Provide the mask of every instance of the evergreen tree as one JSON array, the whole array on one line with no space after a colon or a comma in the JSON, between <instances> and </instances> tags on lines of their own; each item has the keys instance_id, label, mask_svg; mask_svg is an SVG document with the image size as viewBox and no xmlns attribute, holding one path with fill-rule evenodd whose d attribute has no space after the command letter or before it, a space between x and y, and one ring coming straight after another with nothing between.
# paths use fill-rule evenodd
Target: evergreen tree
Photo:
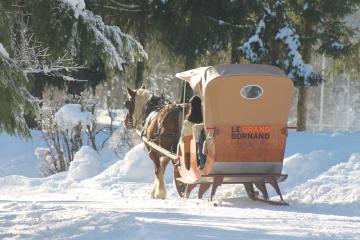
<instances>
[{"instance_id":1,"label":"evergreen tree","mask_svg":"<svg viewBox=\"0 0 360 240\"><path fill-rule=\"evenodd\" d=\"M10 47L10 53L14 47L5 43L11 42L11 31L16 30L14 24L19 12L19 8L24 13L29 16L29 23L35 38L44 48L48 48L49 58L54 61L65 56L68 58L73 58L78 64L104 71L107 80L115 77L123 72L123 67L130 62L134 62L147 56L140 43L133 38L123 32L117 27L106 25L100 16L95 15L90 11L86 9L83 1L52 0L24 1L16 0L18 1L3 0L1 15L9 15L5 23L10 30L9 33L4 34L0 39L5 44Z\"/></svg>"},{"instance_id":2,"label":"evergreen tree","mask_svg":"<svg viewBox=\"0 0 360 240\"><path fill-rule=\"evenodd\" d=\"M308 0L304 1L294 0L290 1L270 0L268 1L262 1L255 32L241 47L246 58L252 62L273 64L285 70L289 77L294 80L295 86L299 88L298 102L297 107L297 127L300 132L306 129L307 109L307 97L308 87L316 85L322 81L321 75L315 71L311 64L313 58L315 53L319 53L337 57L349 53L353 47L350 38L355 32L345 25L344 18L345 16L354 12L357 8L360 2L359 0L346 1L346 3L340 0L334 1L330 4L326 1L322 0Z\"/></svg>"},{"instance_id":3,"label":"evergreen tree","mask_svg":"<svg viewBox=\"0 0 360 240\"><path fill-rule=\"evenodd\" d=\"M123 29L128 33L136 37L144 49L146 49L147 41L153 30L152 25L152 15L151 8L152 1L146 0L121 0L123 1L115 0L88 0L88 8L92 10L96 13L102 16L106 22L112 25L120 26ZM135 82L135 88L139 88L143 83L145 67L145 63L144 58L137 60L136 67L136 73L134 78Z\"/></svg>"},{"instance_id":4,"label":"evergreen tree","mask_svg":"<svg viewBox=\"0 0 360 240\"><path fill-rule=\"evenodd\" d=\"M11 134L15 134L21 136L29 137L30 135L24 119L24 113L34 112L37 108L37 102L35 98L33 98L26 88L28 80L24 72L16 66L16 65L9 57L1 43L0 44L0 132L5 131Z\"/></svg>"},{"instance_id":5,"label":"evergreen tree","mask_svg":"<svg viewBox=\"0 0 360 240\"><path fill-rule=\"evenodd\" d=\"M11 133L28 134L23 116L25 112L35 109L33 98L26 89L24 84L27 83L27 75L37 79L43 76L60 76L65 80L76 81L68 70L73 66L82 65L94 71L95 75L99 72L103 73L107 80L115 80L120 81L119 77L126 64L140 60L147 56L141 44L118 28L104 24L101 17L95 15L85 8L84 1L52 0L25 1L19 0L12 1L4 0L0 2L0 25L2 29L0 40L8 50L7 56L1 56L0 75L0 90L6 98L14 102L10 104L6 100L0 102L0 129ZM31 30L30 36L34 39L32 46L22 48L30 51L23 56L28 57L37 49L36 43L40 44L41 49L47 49L47 54L40 56L35 53L35 58L31 58L31 64L23 59L17 57L20 43L24 43L18 32L17 19L28 15L26 23ZM58 60L69 59L73 60L63 62L58 66Z\"/></svg>"},{"instance_id":6,"label":"evergreen tree","mask_svg":"<svg viewBox=\"0 0 360 240\"><path fill-rule=\"evenodd\" d=\"M184 58L184 70L196 68L196 62L202 57L206 57L211 52L218 51L227 47L227 29L218 24L211 24L211 19L221 19L223 16L223 11L226 7L227 1L213 0L180 1L170 0L166 1L157 0L153 1L154 23L158 25L156 29L159 29L160 39L175 56ZM185 101L189 100L193 93L189 85L187 83Z\"/></svg>"}]
</instances>

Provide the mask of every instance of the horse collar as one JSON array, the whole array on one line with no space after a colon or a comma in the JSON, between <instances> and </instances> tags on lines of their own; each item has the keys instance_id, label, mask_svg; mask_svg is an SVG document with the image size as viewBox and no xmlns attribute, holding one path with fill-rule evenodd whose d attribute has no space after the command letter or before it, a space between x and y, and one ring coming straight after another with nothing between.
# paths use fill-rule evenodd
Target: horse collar
<instances>
[{"instance_id":1,"label":"horse collar","mask_svg":"<svg viewBox=\"0 0 360 240\"><path fill-rule=\"evenodd\" d=\"M163 98L158 96L152 95L148 102L145 105L144 110L143 112L145 117L146 117L152 112L156 110L160 109L164 106L170 102L167 101Z\"/></svg>"}]
</instances>

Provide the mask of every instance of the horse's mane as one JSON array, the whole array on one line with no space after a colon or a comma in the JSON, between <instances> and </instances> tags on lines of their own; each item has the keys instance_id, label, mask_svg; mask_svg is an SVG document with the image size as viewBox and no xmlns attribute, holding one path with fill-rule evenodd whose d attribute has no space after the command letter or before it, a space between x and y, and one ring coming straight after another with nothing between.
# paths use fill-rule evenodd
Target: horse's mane
<instances>
[{"instance_id":1,"label":"horse's mane","mask_svg":"<svg viewBox=\"0 0 360 240\"><path fill-rule=\"evenodd\" d=\"M134 121L135 127L141 127L143 115L143 110L147 102L151 99L152 95L152 92L146 89L138 89L136 92L135 105L133 117Z\"/></svg>"}]
</instances>

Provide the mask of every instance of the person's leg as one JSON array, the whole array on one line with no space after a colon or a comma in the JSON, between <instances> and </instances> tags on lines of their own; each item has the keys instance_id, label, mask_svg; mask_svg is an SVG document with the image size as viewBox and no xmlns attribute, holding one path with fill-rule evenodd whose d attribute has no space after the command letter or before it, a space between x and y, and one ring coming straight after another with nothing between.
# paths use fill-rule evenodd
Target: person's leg
<instances>
[{"instance_id":1,"label":"person's leg","mask_svg":"<svg viewBox=\"0 0 360 240\"><path fill-rule=\"evenodd\" d=\"M203 146L206 138L205 131L203 128L200 133L199 139L198 150L197 148L198 155L197 153L198 157L199 165L198 167L201 171L204 168L206 160L206 156L203 151Z\"/></svg>"}]
</instances>

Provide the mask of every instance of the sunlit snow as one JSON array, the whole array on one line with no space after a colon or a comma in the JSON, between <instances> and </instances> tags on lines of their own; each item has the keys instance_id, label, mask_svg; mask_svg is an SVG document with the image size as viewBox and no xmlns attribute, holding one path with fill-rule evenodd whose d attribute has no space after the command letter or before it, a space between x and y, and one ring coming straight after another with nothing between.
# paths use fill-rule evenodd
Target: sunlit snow
<instances>
[{"instance_id":1,"label":"sunlit snow","mask_svg":"<svg viewBox=\"0 0 360 240\"><path fill-rule=\"evenodd\" d=\"M13 168L4 168L0 182L0 239L152 239L325 239L357 239L360 234L360 156L358 148L360 144L360 133L300 133L290 132L287 144L284 171L290 175L285 182L280 184L286 200L291 206L271 206L249 200L245 195L243 187L239 185L226 185L220 187L215 197L218 208L206 200L196 200L196 194L192 194L189 200L180 199L174 191L171 181L172 165L168 167L167 180L168 199L164 200L154 200L149 197L152 186L153 169L145 147L141 144L130 150L123 159L116 160L102 172L98 167L108 165L106 159L112 158L107 151L101 151L99 155L88 147L82 148L75 158L74 171L59 173L46 178L33 178L11 175L26 167L20 164L27 159L20 152L30 150L34 147L5 134L0 136L0 141L8 144L0 144L0 166L9 166L8 161L14 162ZM13 161L17 155L21 157L22 161ZM77 181L70 181L69 176L76 177ZM31 159L29 151L26 156ZM17 153L11 153L10 148Z\"/></svg>"}]
</instances>

